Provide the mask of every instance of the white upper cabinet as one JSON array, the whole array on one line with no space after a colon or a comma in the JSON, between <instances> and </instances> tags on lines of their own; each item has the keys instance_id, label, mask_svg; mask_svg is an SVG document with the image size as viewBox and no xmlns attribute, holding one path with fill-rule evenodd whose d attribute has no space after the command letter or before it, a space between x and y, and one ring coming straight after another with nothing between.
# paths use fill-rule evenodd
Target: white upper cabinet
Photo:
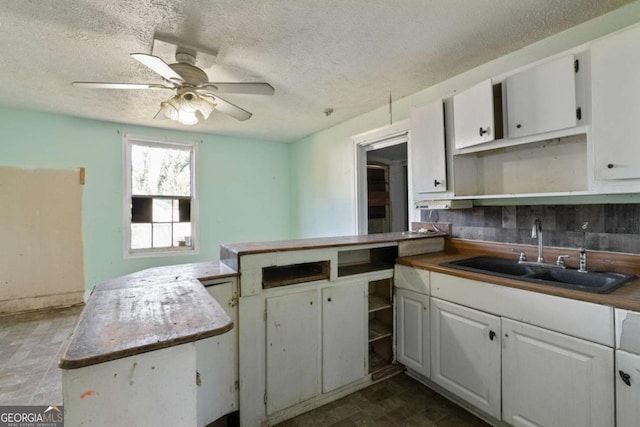
<instances>
[{"instance_id":1,"label":"white upper cabinet","mask_svg":"<svg viewBox=\"0 0 640 427\"><path fill-rule=\"evenodd\" d=\"M443 192L447 190L446 173L445 141L444 118L443 104L440 99L427 105L412 108L410 115L409 161L412 169L412 175L413 191L418 199L425 193Z\"/></svg>"},{"instance_id":2,"label":"white upper cabinet","mask_svg":"<svg viewBox=\"0 0 640 427\"><path fill-rule=\"evenodd\" d=\"M455 148L459 149L492 141L500 138L502 133L501 120L499 120L499 125L495 126L494 103L494 89L491 80L486 80L468 89L453 96Z\"/></svg>"},{"instance_id":3,"label":"white upper cabinet","mask_svg":"<svg viewBox=\"0 0 640 427\"><path fill-rule=\"evenodd\" d=\"M640 27L635 27L593 43L591 54L592 108L592 126L594 150L594 174L596 180L640 178L640 146L637 128L640 116Z\"/></svg>"},{"instance_id":4,"label":"white upper cabinet","mask_svg":"<svg viewBox=\"0 0 640 427\"><path fill-rule=\"evenodd\" d=\"M513 75L506 79L506 97L507 107L508 137L513 138L526 136L573 127L577 125L576 104L575 68L573 55L568 55L533 67Z\"/></svg>"}]
</instances>

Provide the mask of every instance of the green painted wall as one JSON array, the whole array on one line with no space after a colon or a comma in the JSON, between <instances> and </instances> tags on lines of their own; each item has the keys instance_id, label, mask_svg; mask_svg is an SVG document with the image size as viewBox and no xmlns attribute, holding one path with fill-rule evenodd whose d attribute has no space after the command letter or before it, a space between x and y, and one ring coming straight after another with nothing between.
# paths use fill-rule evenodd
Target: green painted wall
<instances>
[{"instance_id":1,"label":"green painted wall","mask_svg":"<svg viewBox=\"0 0 640 427\"><path fill-rule=\"evenodd\" d=\"M358 233L355 224L354 149L351 137L389 124L388 105L292 143L290 152L291 174L291 213L293 237L312 237ZM426 104L436 99L451 97L456 91L465 89L483 80L501 75L531 63L578 46L640 21L640 1L636 1L607 14L487 63L407 97L395 101L392 106L394 122L408 118L411 107ZM591 203L607 202L607 198L590 199ZM527 204L527 201L510 200L510 204ZM565 200L561 203L572 203Z\"/></svg>"},{"instance_id":2,"label":"green painted wall","mask_svg":"<svg viewBox=\"0 0 640 427\"><path fill-rule=\"evenodd\" d=\"M154 266L219 259L219 243L284 239L290 237L289 213L290 213L288 148L286 144L142 127L33 112L5 109L0 109L0 166L65 169L86 168L86 183L83 195L82 227L84 248L84 267L86 288L91 289L97 282ZM176 140L201 141L199 145L198 177L200 204L200 253L196 255L134 259L123 259L123 220L123 133Z\"/></svg>"}]
</instances>

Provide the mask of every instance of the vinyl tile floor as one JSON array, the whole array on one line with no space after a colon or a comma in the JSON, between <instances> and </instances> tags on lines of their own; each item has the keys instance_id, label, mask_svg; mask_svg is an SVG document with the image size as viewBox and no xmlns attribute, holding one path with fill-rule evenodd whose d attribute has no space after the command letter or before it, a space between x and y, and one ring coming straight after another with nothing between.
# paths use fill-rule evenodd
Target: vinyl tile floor
<instances>
[{"instance_id":1,"label":"vinyl tile floor","mask_svg":"<svg viewBox=\"0 0 640 427\"><path fill-rule=\"evenodd\" d=\"M399 374L355 393L279 424L278 427L293 427L332 426L337 427L370 426L390 427L397 426L452 427L477 427L490 425L441 396L432 390L404 374Z\"/></svg>"},{"instance_id":2,"label":"vinyl tile floor","mask_svg":"<svg viewBox=\"0 0 640 427\"><path fill-rule=\"evenodd\" d=\"M70 337L82 306L61 309L5 316L0 316L0 405L62 405L61 371L56 365ZM468 412L404 374L400 374L282 423L279 427L326 426L346 427L353 426L378 426L479 427L488 425Z\"/></svg>"},{"instance_id":3,"label":"vinyl tile floor","mask_svg":"<svg viewBox=\"0 0 640 427\"><path fill-rule=\"evenodd\" d=\"M61 371L58 367L57 363L71 335L82 306L76 306L67 308L0 316L0 405L63 405Z\"/></svg>"}]
</instances>

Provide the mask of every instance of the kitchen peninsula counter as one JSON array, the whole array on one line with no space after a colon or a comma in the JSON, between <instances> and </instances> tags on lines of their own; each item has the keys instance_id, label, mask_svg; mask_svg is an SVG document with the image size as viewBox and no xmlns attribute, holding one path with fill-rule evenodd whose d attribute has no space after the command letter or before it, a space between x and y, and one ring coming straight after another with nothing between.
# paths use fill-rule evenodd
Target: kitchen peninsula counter
<instances>
[{"instance_id":1,"label":"kitchen peninsula counter","mask_svg":"<svg viewBox=\"0 0 640 427\"><path fill-rule=\"evenodd\" d=\"M194 263L152 268L100 283L93 290L79 319L71 340L59 363L61 369L74 369L198 340L228 332L234 325L219 304L208 294L201 281L237 277L237 272L217 261Z\"/></svg>"}]
</instances>

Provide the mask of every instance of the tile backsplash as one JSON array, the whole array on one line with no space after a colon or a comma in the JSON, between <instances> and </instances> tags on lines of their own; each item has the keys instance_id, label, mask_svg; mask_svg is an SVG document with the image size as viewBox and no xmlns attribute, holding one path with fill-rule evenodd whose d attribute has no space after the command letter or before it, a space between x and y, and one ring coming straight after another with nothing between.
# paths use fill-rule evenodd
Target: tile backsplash
<instances>
[{"instance_id":1,"label":"tile backsplash","mask_svg":"<svg viewBox=\"0 0 640 427\"><path fill-rule=\"evenodd\" d=\"M422 210L422 222L452 223L452 237L475 240L536 245L537 240L531 238L531 230L534 219L539 218L542 223L545 246L572 248L582 247L583 238L582 225L587 221L586 249L640 254L640 204L592 204L582 205L490 206L456 210Z\"/></svg>"}]
</instances>

